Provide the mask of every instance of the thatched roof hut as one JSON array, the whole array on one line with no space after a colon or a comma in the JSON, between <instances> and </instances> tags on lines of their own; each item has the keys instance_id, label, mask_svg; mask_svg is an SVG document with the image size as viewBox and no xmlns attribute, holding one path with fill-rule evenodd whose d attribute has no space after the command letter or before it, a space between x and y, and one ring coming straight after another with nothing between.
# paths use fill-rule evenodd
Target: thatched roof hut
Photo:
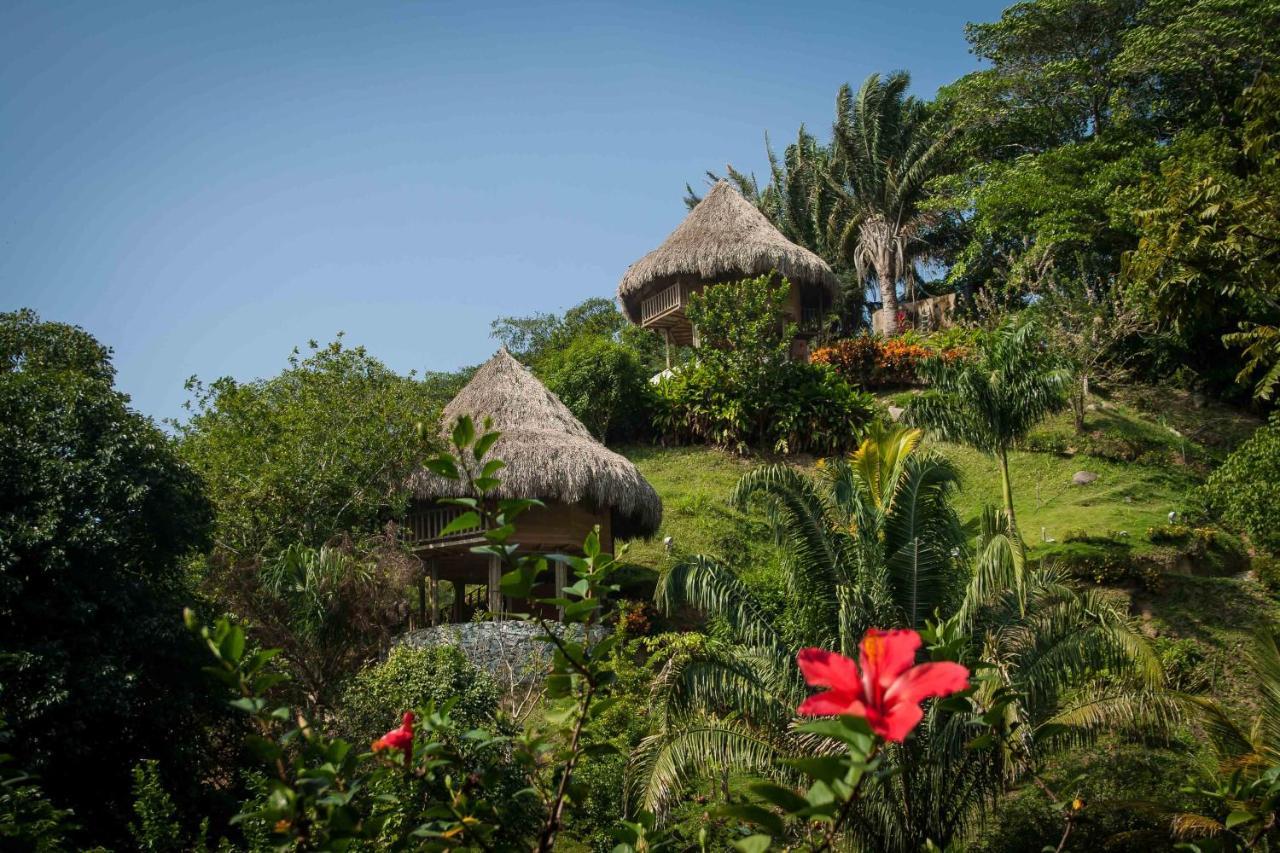
<instances>
[{"instance_id":1,"label":"thatched roof hut","mask_svg":"<svg viewBox=\"0 0 1280 853\"><path fill-rule=\"evenodd\" d=\"M790 280L793 285L819 287L832 302L838 294L839 282L831 267L818 255L790 241L729 183L722 180L717 183L662 244L629 267L620 282L617 293L625 314L634 323L641 323L641 301L679 281L713 282L744 278L776 272Z\"/></svg>"},{"instance_id":2,"label":"thatched roof hut","mask_svg":"<svg viewBox=\"0 0 1280 853\"><path fill-rule=\"evenodd\" d=\"M446 431L464 414L472 416L479 428L486 416L492 419L493 428L503 433L489 455L507 463L499 475L503 483L495 493L498 498L533 498L565 504L585 503L611 511L614 536L625 538L653 536L661 523L662 506L658 495L630 461L599 443L568 408L503 347L475 373L472 379L444 409L442 423ZM459 484L422 469L410 479L416 499L427 500L460 496Z\"/></svg>"}]
</instances>

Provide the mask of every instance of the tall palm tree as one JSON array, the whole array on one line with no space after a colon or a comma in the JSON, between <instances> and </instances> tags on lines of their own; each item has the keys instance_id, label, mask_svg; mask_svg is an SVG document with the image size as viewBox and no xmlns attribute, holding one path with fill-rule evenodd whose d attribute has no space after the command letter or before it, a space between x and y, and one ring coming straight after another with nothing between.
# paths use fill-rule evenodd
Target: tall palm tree
<instances>
[{"instance_id":1,"label":"tall palm tree","mask_svg":"<svg viewBox=\"0 0 1280 853\"><path fill-rule=\"evenodd\" d=\"M872 73L855 94L847 84L838 91L828 183L839 203L829 220L834 225L834 240L844 258L851 259L862 282L876 281L886 319L886 334L897 333L898 284L912 285L917 281L916 262L930 251L924 236L933 218L923 209L928 182L947 169L947 160L956 132L954 127L935 128L930 121L925 103L905 94L911 82L907 72L895 72L885 77Z\"/></svg>"},{"instance_id":2,"label":"tall palm tree","mask_svg":"<svg viewBox=\"0 0 1280 853\"><path fill-rule=\"evenodd\" d=\"M1032 323L1004 326L984 338L969 357L962 359L931 358L922 363L918 371L930 389L912 399L905 412L908 422L929 430L945 440L965 444L994 457L999 465L1004 510L1016 530L1016 519L1008 458L1010 449L1046 416L1065 407L1072 376L1037 336L1037 327Z\"/></svg>"}]
</instances>

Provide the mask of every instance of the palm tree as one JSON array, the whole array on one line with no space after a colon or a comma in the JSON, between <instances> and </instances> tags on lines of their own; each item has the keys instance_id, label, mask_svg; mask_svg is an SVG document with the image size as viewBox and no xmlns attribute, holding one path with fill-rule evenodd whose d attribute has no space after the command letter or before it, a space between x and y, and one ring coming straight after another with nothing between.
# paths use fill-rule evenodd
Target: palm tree
<instances>
[{"instance_id":1,"label":"palm tree","mask_svg":"<svg viewBox=\"0 0 1280 853\"><path fill-rule=\"evenodd\" d=\"M1249 725L1244 725L1214 699L1196 696L1187 699L1197 707L1209 739L1211 757L1196 782L1215 803L1217 810L1212 814L1187 813L1176 815L1173 822L1175 833L1181 840L1194 842L1208 850L1266 850L1280 847L1280 651L1275 636L1267 632L1258 638L1248 657L1259 689L1260 713Z\"/></svg>"},{"instance_id":2,"label":"palm tree","mask_svg":"<svg viewBox=\"0 0 1280 853\"><path fill-rule=\"evenodd\" d=\"M661 815L693 780L732 771L792 782L784 760L831 750L829 742L795 732L795 709L807 693L792 659L797 647L834 639L848 653L866 625L922 625L928 613L922 602L948 601L947 585L918 580L927 574L896 571L889 565L912 539L931 541L933 554L950 556L949 507L938 507L955 479L934 465L942 459L918 448L919 434L898 430L872 436L845 466L832 466L816 480L766 467L746 477L734 494L761 493L769 496L789 553L787 580L794 599L806 603L798 637L776 625L732 572L708 557L693 557L663 577L656 597L663 608L691 606L727 626L733 641L671 660L654 686L658 728L631 757L628 792L634 804ZM990 674L963 710L932 703L922 724L905 744L886 746L885 758L896 771L887 784L870 789L855 814L850 833L864 849L917 850L929 839L942 846L962 836L1005 784L1029 772L1041 751L1166 707L1160 703L1139 701L1160 679L1158 662L1126 619L1098 596L1077 592L1054 570L1027 567L1006 516L988 512L973 578L951 616L925 634L957 649L963 662L988 664ZM1106 691L1092 686L1093 674L1109 672ZM975 736L992 734L988 747L972 749ZM974 722L983 715L997 721L993 729Z\"/></svg>"},{"instance_id":3,"label":"palm tree","mask_svg":"<svg viewBox=\"0 0 1280 853\"><path fill-rule=\"evenodd\" d=\"M1009 450L1046 416L1065 407L1071 375L1037 338L1035 324L1007 325L984 337L970 357L959 359L931 358L922 363L918 371L930 389L912 399L905 412L908 422L932 431L944 440L965 444L994 457L999 465L1004 510L1016 532L1016 518L1008 461Z\"/></svg>"},{"instance_id":4,"label":"palm tree","mask_svg":"<svg viewBox=\"0 0 1280 853\"><path fill-rule=\"evenodd\" d=\"M930 123L925 103L905 95L911 81L907 72L895 72L885 77L872 73L855 95L847 84L838 91L828 183L838 201L838 208L829 219L834 228L833 239L844 258L851 259L862 282L876 281L886 319L885 333L891 335L897 332L898 284L913 285L916 281L916 262L929 252L924 236L933 218L923 209L929 181L943 173L956 131L953 127L935 129Z\"/></svg>"}]
</instances>

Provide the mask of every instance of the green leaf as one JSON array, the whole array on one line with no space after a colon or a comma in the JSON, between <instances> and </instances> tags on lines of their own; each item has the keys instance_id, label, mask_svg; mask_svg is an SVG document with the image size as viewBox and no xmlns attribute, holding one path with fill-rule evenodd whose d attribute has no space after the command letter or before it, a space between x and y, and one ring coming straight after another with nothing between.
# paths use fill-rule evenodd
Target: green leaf
<instances>
[{"instance_id":1,"label":"green leaf","mask_svg":"<svg viewBox=\"0 0 1280 853\"><path fill-rule=\"evenodd\" d=\"M749 785L749 789L758 796L788 813L796 813L806 808L809 804L807 800L792 789L772 782L762 781Z\"/></svg>"},{"instance_id":2,"label":"green leaf","mask_svg":"<svg viewBox=\"0 0 1280 853\"><path fill-rule=\"evenodd\" d=\"M437 456L424 461L423 465L430 471L443 478L451 480L459 480L460 476L455 461L451 458L447 456Z\"/></svg>"},{"instance_id":3,"label":"green leaf","mask_svg":"<svg viewBox=\"0 0 1280 853\"><path fill-rule=\"evenodd\" d=\"M779 815L761 806L753 804L728 804L717 809L717 814L731 818L736 818L767 830L775 835L781 835L784 831L784 823Z\"/></svg>"},{"instance_id":4,"label":"green leaf","mask_svg":"<svg viewBox=\"0 0 1280 853\"><path fill-rule=\"evenodd\" d=\"M502 434L496 431L486 433L477 440L473 449L474 458L479 461L487 454ZM482 470L484 476L490 476L499 468L504 467L504 463L499 460L492 460L486 464ZM489 468L496 463L497 467Z\"/></svg>"},{"instance_id":5,"label":"green leaf","mask_svg":"<svg viewBox=\"0 0 1280 853\"><path fill-rule=\"evenodd\" d=\"M467 511L457 516L447 525L441 531L439 536L444 537L460 531L471 530L479 527L481 522L479 514L473 511Z\"/></svg>"},{"instance_id":6,"label":"green leaf","mask_svg":"<svg viewBox=\"0 0 1280 853\"><path fill-rule=\"evenodd\" d=\"M471 445L475 438L475 428L474 423L470 416L466 415L462 415L456 421L452 431L451 438L454 447L461 450Z\"/></svg>"},{"instance_id":7,"label":"green leaf","mask_svg":"<svg viewBox=\"0 0 1280 853\"><path fill-rule=\"evenodd\" d=\"M1251 822L1255 820L1256 816L1250 812L1239 810L1230 812L1225 821L1225 828L1232 829L1243 824Z\"/></svg>"},{"instance_id":8,"label":"green leaf","mask_svg":"<svg viewBox=\"0 0 1280 853\"><path fill-rule=\"evenodd\" d=\"M772 843L772 837L761 834L756 834L740 840L732 842L734 848L745 853L766 853L769 849Z\"/></svg>"}]
</instances>

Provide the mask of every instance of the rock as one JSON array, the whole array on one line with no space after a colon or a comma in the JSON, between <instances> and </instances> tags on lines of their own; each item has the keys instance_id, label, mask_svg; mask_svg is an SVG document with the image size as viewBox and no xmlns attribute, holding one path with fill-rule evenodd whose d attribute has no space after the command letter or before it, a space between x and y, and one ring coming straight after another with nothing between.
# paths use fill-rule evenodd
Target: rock
<instances>
[{"instance_id":1,"label":"rock","mask_svg":"<svg viewBox=\"0 0 1280 853\"><path fill-rule=\"evenodd\" d=\"M890 405L887 410L891 419L896 422L899 421L905 410L901 407Z\"/></svg>"},{"instance_id":2,"label":"rock","mask_svg":"<svg viewBox=\"0 0 1280 853\"><path fill-rule=\"evenodd\" d=\"M1087 485L1092 483L1098 479L1099 475L1093 472L1087 471L1077 471L1072 478L1073 485Z\"/></svg>"},{"instance_id":3,"label":"rock","mask_svg":"<svg viewBox=\"0 0 1280 853\"><path fill-rule=\"evenodd\" d=\"M542 632L537 623L513 620L498 620L448 624L408 632L397 639L398 643L411 646L456 645L472 663L498 678L500 684L517 685L531 683L544 675L551 658L551 644L541 639ZM582 638L582 626L577 624L565 625L553 622L554 630L578 639ZM600 625L592 629L592 640L597 641L607 633Z\"/></svg>"}]
</instances>

